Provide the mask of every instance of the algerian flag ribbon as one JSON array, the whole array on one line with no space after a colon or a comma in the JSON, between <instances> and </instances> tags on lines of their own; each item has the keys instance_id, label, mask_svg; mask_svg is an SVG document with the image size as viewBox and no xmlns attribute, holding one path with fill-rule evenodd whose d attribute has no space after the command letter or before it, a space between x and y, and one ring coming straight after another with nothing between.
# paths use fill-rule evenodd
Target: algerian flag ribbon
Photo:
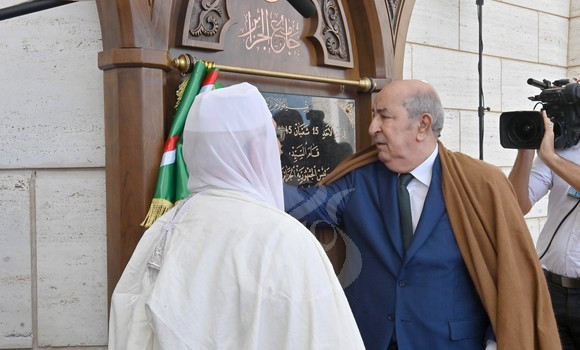
<instances>
[{"instance_id":1,"label":"algerian flag ribbon","mask_svg":"<svg viewBox=\"0 0 580 350\"><path fill-rule=\"evenodd\" d=\"M160 167L154 195L150 208L141 226L148 228L152 225L154 221L170 209L179 201L188 196L187 184L188 174L182 154L182 135L188 113L193 102L196 96L201 92L213 90L218 74L217 68L208 71L204 63L200 61L196 62L192 73L182 84L178 90L178 101L176 106L177 110L164 145ZM182 90L181 98L179 95Z\"/></svg>"},{"instance_id":2,"label":"algerian flag ribbon","mask_svg":"<svg viewBox=\"0 0 580 350\"><path fill-rule=\"evenodd\" d=\"M187 188L188 177L189 177L185 161L183 157L182 148L183 139L180 137L177 144L176 155L176 166L175 189L175 201L174 205L176 205L182 200L189 196L190 192ZM219 71L217 68L212 68L205 76L199 93L213 90L215 86Z\"/></svg>"}]
</instances>

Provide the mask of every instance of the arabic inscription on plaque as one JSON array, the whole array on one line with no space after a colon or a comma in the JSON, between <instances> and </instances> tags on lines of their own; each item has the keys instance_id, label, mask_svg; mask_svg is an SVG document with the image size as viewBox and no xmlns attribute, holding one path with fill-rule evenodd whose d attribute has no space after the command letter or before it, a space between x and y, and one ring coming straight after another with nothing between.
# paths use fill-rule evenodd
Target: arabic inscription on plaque
<instances>
[{"instance_id":1,"label":"arabic inscription on plaque","mask_svg":"<svg viewBox=\"0 0 580 350\"><path fill-rule=\"evenodd\" d=\"M298 95L263 93L269 108L283 135L281 161L284 182L297 186L304 187L313 185L331 172L342 160L353 153L355 144L354 107L354 100L350 99L327 98Z\"/></svg>"}]
</instances>

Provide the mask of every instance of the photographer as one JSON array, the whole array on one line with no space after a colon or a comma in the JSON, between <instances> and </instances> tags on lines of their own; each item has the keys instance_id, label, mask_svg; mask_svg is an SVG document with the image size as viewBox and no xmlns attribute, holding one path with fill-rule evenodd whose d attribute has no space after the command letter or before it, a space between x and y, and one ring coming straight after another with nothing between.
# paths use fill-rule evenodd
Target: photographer
<instances>
[{"instance_id":1,"label":"photographer","mask_svg":"<svg viewBox=\"0 0 580 350\"><path fill-rule=\"evenodd\" d=\"M538 153L538 157L534 162L534 149L519 149L517 157L509 178L515 190L519 204L523 214L528 213L532 206L549 191L548 216L537 242L537 249L546 277L557 322L562 345L564 350L580 349L580 210L579 206L580 174L580 143L565 149L555 150L553 124L543 110L542 115L544 121L545 131Z\"/></svg>"}]
</instances>

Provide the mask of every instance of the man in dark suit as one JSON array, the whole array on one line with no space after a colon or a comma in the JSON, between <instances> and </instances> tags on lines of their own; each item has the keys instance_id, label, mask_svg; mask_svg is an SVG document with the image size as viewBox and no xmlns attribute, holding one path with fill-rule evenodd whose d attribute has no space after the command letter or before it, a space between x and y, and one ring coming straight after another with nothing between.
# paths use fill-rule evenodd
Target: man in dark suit
<instances>
[{"instance_id":1,"label":"man in dark suit","mask_svg":"<svg viewBox=\"0 0 580 350\"><path fill-rule=\"evenodd\" d=\"M547 290L528 230L508 180L499 169L461 154L447 151L438 139L443 126L444 112L438 95L430 84L416 80L401 80L390 83L379 93L374 102L369 132L375 145L357 154L330 176L334 182L325 181L325 185L301 189L285 187L285 210L310 227L325 224L346 232L347 258L339 277L349 285L343 285L367 349L440 350L495 349L498 343L500 349L559 349L557 332Z\"/></svg>"}]
</instances>

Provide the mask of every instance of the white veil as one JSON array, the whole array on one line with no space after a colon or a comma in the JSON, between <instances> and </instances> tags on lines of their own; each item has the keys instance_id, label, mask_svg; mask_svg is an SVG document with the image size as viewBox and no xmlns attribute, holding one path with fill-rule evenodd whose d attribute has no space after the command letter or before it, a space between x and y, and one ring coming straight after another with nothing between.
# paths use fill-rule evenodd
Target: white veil
<instances>
[{"instance_id":1,"label":"white veil","mask_svg":"<svg viewBox=\"0 0 580 350\"><path fill-rule=\"evenodd\" d=\"M208 189L222 189L240 191L256 199L283 210L282 176L280 158L276 135L272 122L272 116L263 97L255 87L247 83L243 83L203 93L196 97L188 115L183 134L183 153L189 174L188 188L193 194Z\"/></svg>"}]
</instances>

